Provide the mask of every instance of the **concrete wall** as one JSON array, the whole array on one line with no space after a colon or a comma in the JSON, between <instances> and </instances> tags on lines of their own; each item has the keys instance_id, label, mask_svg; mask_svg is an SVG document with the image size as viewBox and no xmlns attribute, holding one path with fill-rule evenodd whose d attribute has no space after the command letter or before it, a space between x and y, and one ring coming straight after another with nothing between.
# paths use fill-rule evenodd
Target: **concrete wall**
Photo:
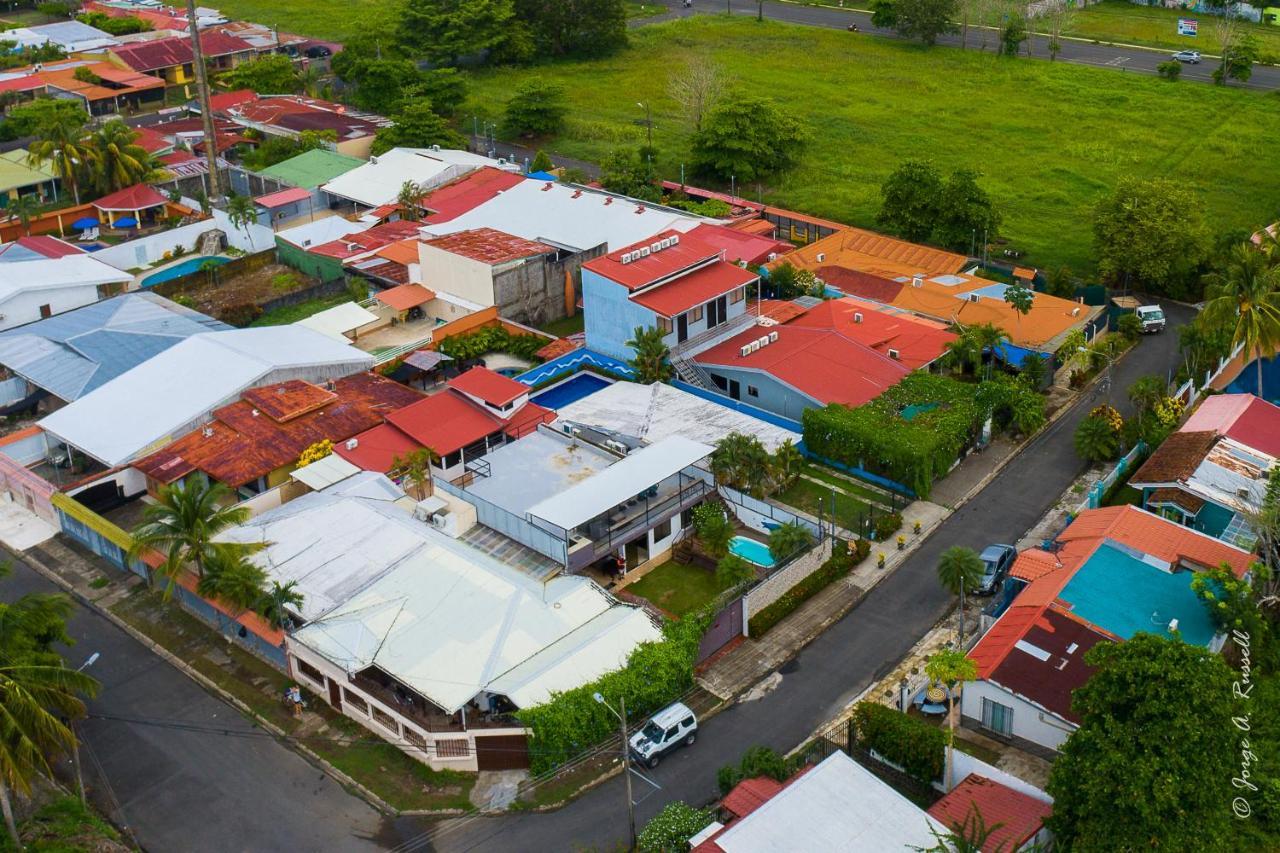
<instances>
[{"instance_id":1,"label":"concrete wall","mask_svg":"<svg viewBox=\"0 0 1280 853\"><path fill-rule=\"evenodd\" d=\"M493 274L491 265L419 242L420 275L425 285L432 289L446 292L486 307L495 305Z\"/></svg>"},{"instance_id":2,"label":"concrete wall","mask_svg":"<svg viewBox=\"0 0 1280 853\"><path fill-rule=\"evenodd\" d=\"M1074 725L1063 720L991 681L966 682L962 694L961 711L964 724L990 737L1015 743L1024 742L1055 753L1074 729ZM1012 708L1011 733L1007 736L1002 736L982 726L982 702L984 698Z\"/></svg>"},{"instance_id":3,"label":"concrete wall","mask_svg":"<svg viewBox=\"0 0 1280 853\"><path fill-rule=\"evenodd\" d=\"M747 621L762 610L779 599L801 581L818 569L831 555L830 539L826 539L821 544L785 566L748 592L744 600L744 613Z\"/></svg>"},{"instance_id":4,"label":"concrete wall","mask_svg":"<svg viewBox=\"0 0 1280 853\"><path fill-rule=\"evenodd\" d=\"M736 399L793 421L799 421L804 410L824 405L768 373L755 369L704 365L706 372L712 377L714 390L731 399ZM739 382L739 396L735 398L730 397L729 386L730 379ZM717 377L725 381L726 387L722 390L715 381Z\"/></svg>"},{"instance_id":5,"label":"concrete wall","mask_svg":"<svg viewBox=\"0 0 1280 853\"><path fill-rule=\"evenodd\" d=\"M636 327L651 327L657 325L657 314L630 301L627 289L586 268L581 271L584 308L584 319L587 348L625 362L634 354L625 342L630 340Z\"/></svg>"},{"instance_id":6,"label":"concrete wall","mask_svg":"<svg viewBox=\"0 0 1280 853\"><path fill-rule=\"evenodd\" d=\"M300 247L281 239L275 239L278 261L325 282L344 279L345 273L341 261L335 258L311 253Z\"/></svg>"},{"instance_id":7,"label":"concrete wall","mask_svg":"<svg viewBox=\"0 0 1280 853\"><path fill-rule=\"evenodd\" d=\"M50 315L54 315L97 302L99 298L99 287L93 284L85 284L65 287L17 292L10 298L0 302L0 330L5 330L42 319L41 306L48 306Z\"/></svg>"}]
</instances>

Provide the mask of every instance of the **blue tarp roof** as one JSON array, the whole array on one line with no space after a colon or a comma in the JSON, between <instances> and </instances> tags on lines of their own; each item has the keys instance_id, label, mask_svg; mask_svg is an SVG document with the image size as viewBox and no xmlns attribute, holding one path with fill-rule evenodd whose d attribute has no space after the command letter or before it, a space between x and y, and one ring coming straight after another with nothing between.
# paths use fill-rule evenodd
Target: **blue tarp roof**
<instances>
[{"instance_id":1,"label":"blue tarp roof","mask_svg":"<svg viewBox=\"0 0 1280 853\"><path fill-rule=\"evenodd\" d=\"M1011 344L1006 342L995 348L995 355L1010 366L1020 368L1028 356L1033 354L1045 359L1050 358L1050 354L1038 352Z\"/></svg>"},{"instance_id":2,"label":"blue tarp roof","mask_svg":"<svg viewBox=\"0 0 1280 853\"><path fill-rule=\"evenodd\" d=\"M530 179L545 181L550 181L554 182L558 180L557 176L544 171L529 172L526 177Z\"/></svg>"}]
</instances>

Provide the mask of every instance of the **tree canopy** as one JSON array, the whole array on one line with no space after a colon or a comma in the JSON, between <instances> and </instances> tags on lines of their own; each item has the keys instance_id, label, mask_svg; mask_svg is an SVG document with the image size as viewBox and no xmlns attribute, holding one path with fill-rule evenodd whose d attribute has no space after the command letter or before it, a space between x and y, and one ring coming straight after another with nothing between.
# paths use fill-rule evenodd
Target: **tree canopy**
<instances>
[{"instance_id":1,"label":"tree canopy","mask_svg":"<svg viewBox=\"0 0 1280 853\"><path fill-rule=\"evenodd\" d=\"M1155 293L1176 297L1191 295L1194 275L1207 256L1208 244L1198 196L1187 186L1165 178L1145 179L1122 178L1113 193L1102 200L1095 209L1093 223L1094 240L1100 274L1114 283L1128 280L1129 287L1145 286Z\"/></svg>"},{"instance_id":2,"label":"tree canopy","mask_svg":"<svg viewBox=\"0 0 1280 853\"><path fill-rule=\"evenodd\" d=\"M893 26L896 32L905 37L918 39L926 45L934 45L939 35L959 31L954 21L958 16L959 0L893 0Z\"/></svg>"},{"instance_id":3,"label":"tree canopy","mask_svg":"<svg viewBox=\"0 0 1280 853\"><path fill-rule=\"evenodd\" d=\"M567 110L564 90L560 85L534 76L517 86L505 109L503 124L504 133L514 136L537 137L554 134L562 128Z\"/></svg>"},{"instance_id":4,"label":"tree canopy","mask_svg":"<svg viewBox=\"0 0 1280 853\"><path fill-rule=\"evenodd\" d=\"M221 81L234 89L249 89L262 94L282 94L295 93L301 90L301 80L292 60L284 54L267 54L236 66L221 76Z\"/></svg>"},{"instance_id":5,"label":"tree canopy","mask_svg":"<svg viewBox=\"0 0 1280 853\"><path fill-rule=\"evenodd\" d=\"M696 170L726 180L735 177L739 181L752 181L781 171L793 165L808 139L808 132L800 120L771 101L751 95L736 94L724 97L707 113L701 129L694 133L692 143L692 159Z\"/></svg>"},{"instance_id":6,"label":"tree canopy","mask_svg":"<svg viewBox=\"0 0 1280 853\"><path fill-rule=\"evenodd\" d=\"M882 205L876 220L878 225L896 235L913 242L932 242L952 250L970 253L986 239L996 238L1002 218L990 196L976 183L981 174L971 169L957 169L944 181L937 167L930 161L907 160L901 163L881 186Z\"/></svg>"},{"instance_id":7,"label":"tree canopy","mask_svg":"<svg viewBox=\"0 0 1280 853\"><path fill-rule=\"evenodd\" d=\"M553 56L599 57L616 52L627 45L626 8L624 0L515 0L515 14L520 26L528 29L534 50L538 56Z\"/></svg>"},{"instance_id":8,"label":"tree canopy","mask_svg":"<svg viewBox=\"0 0 1280 853\"><path fill-rule=\"evenodd\" d=\"M408 0L401 9L398 35L404 51L412 56L420 56L436 64L456 64L461 58L476 56L499 47L507 38L515 14L512 0Z\"/></svg>"},{"instance_id":9,"label":"tree canopy","mask_svg":"<svg viewBox=\"0 0 1280 853\"><path fill-rule=\"evenodd\" d=\"M430 102L424 98L407 104L395 118L392 126L380 128L377 132L371 153L377 155L396 147L428 147L439 144L442 148L463 148L466 144L465 139L448 125L444 119L435 113Z\"/></svg>"}]
</instances>

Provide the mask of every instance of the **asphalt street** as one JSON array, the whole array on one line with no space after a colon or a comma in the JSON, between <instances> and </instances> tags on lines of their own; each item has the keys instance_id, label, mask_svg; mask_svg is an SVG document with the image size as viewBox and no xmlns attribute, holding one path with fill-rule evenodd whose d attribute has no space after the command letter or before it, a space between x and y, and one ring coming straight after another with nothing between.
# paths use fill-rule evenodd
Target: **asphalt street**
<instances>
[{"instance_id":1,"label":"asphalt street","mask_svg":"<svg viewBox=\"0 0 1280 853\"><path fill-rule=\"evenodd\" d=\"M1061 51L1055 61L1109 68L1119 71L1154 75L1158 64L1168 60L1174 51L1169 50L1107 45L1082 40L1060 39ZM893 31L872 27L869 13L843 9L768 1L763 4L763 13L766 18L793 23L845 30L852 22L858 26L858 32L849 34L851 50L857 50L857 39L870 35L899 38ZM692 8L685 9L679 0L661 0L671 10L659 20L695 14L722 14L731 9L734 15L756 16L758 7L756 0L693 0ZM1234 83L1230 85L1259 89L1280 89L1280 67L1256 65L1247 84ZM1209 83L1216 63L1206 57L1199 65L1183 65L1182 79ZM1031 56L1048 62L1047 37L1035 36L1031 45ZM981 50L982 33L975 27L969 27L967 48ZM941 35L939 45L961 46L961 35ZM998 43L998 33L988 32L985 49L994 52ZM1213 53L1212 39L1207 34L1200 48L1203 53ZM869 0L850 0L849 6L870 6ZM656 20L651 18L635 21L639 25Z\"/></svg>"},{"instance_id":2,"label":"asphalt street","mask_svg":"<svg viewBox=\"0 0 1280 853\"><path fill-rule=\"evenodd\" d=\"M897 571L874 588L858 606L781 668L782 680L764 698L736 705L705 723L694 746L674 754L648 774L659 788L636 781L637 822L640 827L670 800L703 803L717 797L716 770L738 760L744 750L759 743L788 752L898 662L953 603L936 579L935 568L940 552L956 544L978 549L992 542L1014 542L1036 523L1084 469L1071 442L1077 423L1107 395L1092 391L1015 457L985 489L942 524ZM429 826L401 820L396 826L404 835L401 850L469 851L474 850L546 851L587 848L610 849L627 840L625 802L621 778L614 778L557 812L492 818L464 818ZM1164 306L1171 327L1162 334L1147 337L1115 367L1111 402L1125 414L1132 409L1124 392L1140 375L1165 373L1177 362L1177 328L1193 317L1192 309L1170 304Z\"/></svg>"},{"instance_id":3,"label":"asphalt street","mask_svg":"<svg viewBox=\"0 0 1280 853\"><path fill-rule=\"evenodd\" d=\"M119 825L127 826L144 850L225 853L236 851L363 851L383 849L393 843L382 815L288 748L265 736L235 709L216 698L96 612L77 604L68 627L76 645L64 655L75 666L97 651L101 656L88 672L103 684L98 698L88 704L91 718L79 725L87 787L94 804ZM0 582L0 598L8 601L28 592L53 592L59 588L19 561L10 577ZM173 728L172 723L216 728L231 735ZM93 719L93 715L128 719L142 722Z\"/></svg>"}]
</instances>

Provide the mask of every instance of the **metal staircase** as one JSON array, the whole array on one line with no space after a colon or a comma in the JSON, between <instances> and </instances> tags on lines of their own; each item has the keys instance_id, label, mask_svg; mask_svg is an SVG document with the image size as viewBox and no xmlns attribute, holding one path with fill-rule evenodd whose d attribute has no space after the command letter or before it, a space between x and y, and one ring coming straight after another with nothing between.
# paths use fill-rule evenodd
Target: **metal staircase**
<instances>
[{"instance_id":1,"label":"metal staircase","mask_svg":"<svg viewBox=\"0 0 1280 853\"><path fill-rule=\"evenodd\" d=\"M695 355L748 329L755 324L757 318L753 315L744 313L697 335L676 346L670 353L669 358L678 378L704 390L719 393L706 370L693 359Z\"/></svg>"}]
</instances>

